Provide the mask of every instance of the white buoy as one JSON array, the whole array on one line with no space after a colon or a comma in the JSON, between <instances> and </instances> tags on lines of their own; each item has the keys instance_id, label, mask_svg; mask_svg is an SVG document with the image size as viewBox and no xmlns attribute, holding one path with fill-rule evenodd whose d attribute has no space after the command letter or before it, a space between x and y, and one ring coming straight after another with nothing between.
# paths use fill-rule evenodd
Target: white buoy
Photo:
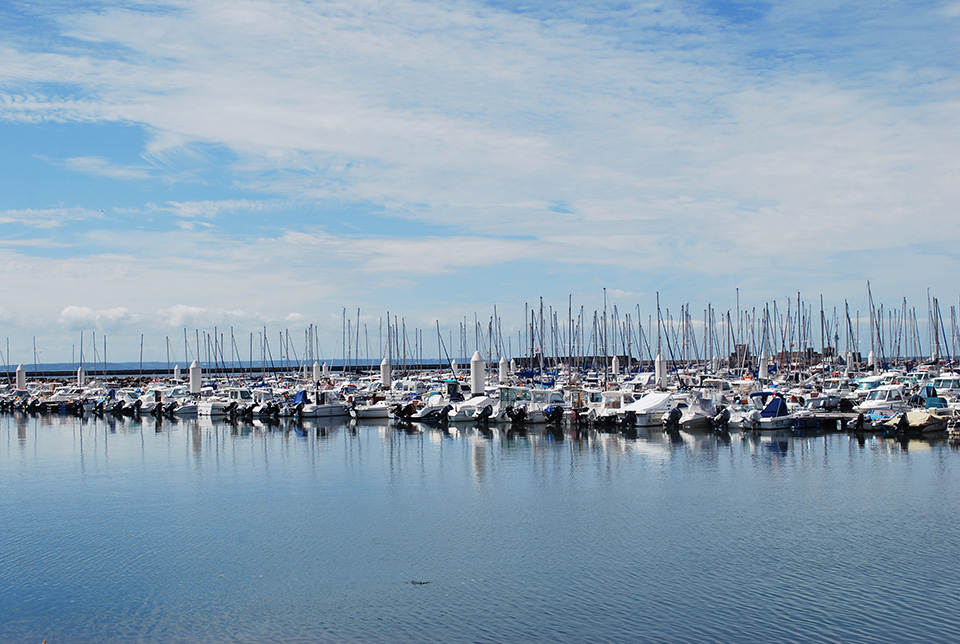
<instances>
[{"instance_id":1,"label":"white buoy","mask_svg":"<svg viewBox=\"0 0 960 644\"><path fill-rule=\"evenodd\" d=\"M330 376L330 368L329 366L325 361L322 365L322 373L325 378Z\"/></svg>"},{"instance_id":2,"label":"white buoy","mask_svg":"<svg viewBox=\"0 0 960 644\"><path fill-rule=\"evenodd\" d=\"M181 376L181 373L179 365L175 365L173 373L173 377L174 381L179 381Z\"/></svg>"},{"instance_id":3,"label":"white buoy","mask_svg":"<svg viewBox=\"0 0 960 644\"><path fill-rule=\"evenodd\" d=\"M318 361L315 361L312 366L312 379L314 383L320 381L322 372L321 367Z\"/></svg>"},{"instance_id":4,"label":"white buoy","mask_svg":"<svg viewBox=\"0 0 960 644\"><path fill-rule=\"evenodd\" d=\"M16 370L16 385L18 389L25 389L26 383L26 372L24 367L21 363Z\"/></svg>"},{"instance_id":5,"label":"white buoy","mask_svg":"<svg viewBox=\"0 0 960 644\"><path fill-rule=\"evenodd\" d=\"M202 378L201 368L197 360L194 360L191 364L189 370L189 392L192 394L199 394L201 390L201 376Z\"/></svg>"},{"instance_id":6,"label":"white buoy","mask_svg":"<svg viewBox=\"0 0 960 644\"><path fill-rule=\"evenodd\" d=\"M662 353L658 353L655 360L655 378L657 386L661 388L665 387L666 365L666 361Z\"/></svg>"},{"instance_id":7,"label":"white buoy","mask_svg":"<svg viewBox=\"0 0 960 644\"><path fill-rule=\"evenodd\" d=\"M508 366L505 357L501 357L498 366L499 367L498 374L498 379L500 383L506 382L508 377Z\"/></svg>"},{"instance_id":8,"label":"white buoy","mask_svg":"<svg viewBox=\"0 0 960 644\"><path fill-rule=\"evenodd\" d=\"M392 374L391 365L385 356L380 365L381 385L382 389L387 390L391 389L391 380Z\"/></svg>"},{"instance_id":9,"label":"white buoy","mask_svg":"<svg viewBox=\"0 0 960 644\"><path fill-rule=\"evenodd\" d=\"M485 364L478 349L472 357L470 362L471 394L474 396L479 396L484 394L485 376Z\"/></svg>"},{"instance_id":10,"label":"white buoy","mask_svg":"<svg viewBox=\"0 0 960 644\"><path fill-rule=\"evenodd\" d=\"M620 372L620 362L618 356L613 356L611 366L611 370L614 377L619 376Z\"/></svg>"},{"instance_id":11,"label":"white buoy","mask_svg":"<svg viewBox=\"0 0 960 644\"><path fill-rule=\"evenodd\" d=\"M85 374L84 370L82 366L79 366L77 373L77 387L83 387L85 380Z\"/></svg>"},{"instance_id":12,"label":"white buoy","mask_svg":"<svg viewBox=\"0 0 960 644\"><path fill-rule=\"evenodd\" d=\"M509 364L510 366L510 373L512 374L516 374L517 370L517 366L515 360L511 359Z\"/></svg>"}]
</instances>

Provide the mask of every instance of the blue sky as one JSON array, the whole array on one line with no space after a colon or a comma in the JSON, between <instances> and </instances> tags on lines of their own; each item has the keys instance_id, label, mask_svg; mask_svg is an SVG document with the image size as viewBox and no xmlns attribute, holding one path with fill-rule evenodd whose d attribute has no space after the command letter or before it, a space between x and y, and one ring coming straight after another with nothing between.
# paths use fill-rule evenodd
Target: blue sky
<instances>
[{"instance_id":1,"label":"blue sky","mask_svg":"<svg viewBox=\"0 0 960 644\"><path fill-rule=\"evenodd\" d=\"M82 332L109 336L111 357L137 359L142 332L148 359L166 359L165 337L182 338L183 329L234 327L241 338L264 327L300 334L310 322L319 326L325 356L339 353L341 312L360 309L371 333L387 310L406 319L408 328L453 328L462 317L487 319L496 305L507 333L522 324L524 303L543 300L565 310L569 295L589 312L602 306L602 291L623 310L653 311L658 290L666 307L733 308L737 290L747 306L796 297L864 310L867 279L876 299L897 307L905 296L925 317L927 288L947 307L957 302L960 183L960 2L683 2L311 2L297 1L11 2L0 4L0 260L4 268L0 339L10 338L12 363L33 361L33 336L47 361L70 360Z\"/></svg>"}]
</instances>

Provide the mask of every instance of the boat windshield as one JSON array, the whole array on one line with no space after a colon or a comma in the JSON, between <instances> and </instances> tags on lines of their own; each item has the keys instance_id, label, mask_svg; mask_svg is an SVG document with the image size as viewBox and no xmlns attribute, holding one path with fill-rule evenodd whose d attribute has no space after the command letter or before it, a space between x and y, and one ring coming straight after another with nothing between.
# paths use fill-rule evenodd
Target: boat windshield
<instances>
[{"instance_id":1,"label":"boat windshield","mask_svg":"<svg viewBox=\"0 0 960 644\"><path fill-rule=\"evenodd\" d=\"M902 398L900 391L895 389L874 389L867 394L866 401L888 401L901 400Z\"/></svg>"},{"instance_id":2,"label":"boat windshield","mask_svg":"<svg viewBox=\"0 0 960 644\"><path fill-rule=\"evenodd\" d=\"M530 390L521 388L502 388L500 394L501 404L511 404L520 401L530 401L531 397Z\"/></svg>"}]
</instances>

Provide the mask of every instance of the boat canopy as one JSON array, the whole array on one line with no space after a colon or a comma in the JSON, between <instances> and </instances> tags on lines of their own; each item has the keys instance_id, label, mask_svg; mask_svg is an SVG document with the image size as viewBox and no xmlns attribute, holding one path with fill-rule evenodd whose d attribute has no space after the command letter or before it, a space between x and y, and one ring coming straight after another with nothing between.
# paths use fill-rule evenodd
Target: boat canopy
<instances>
[{"instance_id":1,"label":"boat canopy","mask_svg":"<svg viewBox=\"0 0 960 644\"><path fill-rule=\"evenodd\" d=\"M623 411L633 411L639 413L648 412L663 407L665 408L670 401L673 395L671 392L650 392L642 397L638 400L625 406Z\"/></svg>"},{"instance_id":2,"label":"boat canopy","mask_svg":"<svg viewBox=\"0 0 960 644\"><path fill-rule=\"evenodd\" d=\"M761 412L761 418L771 418L785 416L789 414L789 410L785 401L781 396L773 396Z\"/></svg>"},{"instance_id":3,"label":"boat canopy","mask_svg":"<svg viewBox=\"0 0 960 644\"><path fill-rule=\"evenodd\" d=\"M305 404L310 403L307 396L307 392L304 390L299 390L296 394L293 400L293 405L301 404L301 403Z\"/></svg>"}]
</instances>

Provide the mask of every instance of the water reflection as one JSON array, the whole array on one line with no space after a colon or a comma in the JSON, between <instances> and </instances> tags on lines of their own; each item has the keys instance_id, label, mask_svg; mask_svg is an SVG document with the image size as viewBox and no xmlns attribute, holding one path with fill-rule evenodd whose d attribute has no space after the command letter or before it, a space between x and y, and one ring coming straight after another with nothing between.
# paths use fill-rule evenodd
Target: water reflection
<instances>
[{"instance_id":1,"label":"water reflection","mask_svg":"<svg viewBox=\"0 0 960 644\"><path fill-rule=\"evenodd\" d=\"M950 492L960 486L957 447L941 440L900 443L870 435L862 442L843 434L793 438L734 433L728 437L643 430L634 437L582 428L560 432L551 429L374 423L331 420L232 423L208 418L190 420L6 416L0 416L0 507L17 521L0 522L0 602L18 612L0 611L0 641L39 641L52 632L59 641L455 641L737 641L825 641L927 641L959 631L950 610L960 585L942 572L942 557L919 556L911 549L862 546L900 540L951 552L960 545L960 504ZM898 611L874 610L895 595ZM409 579L431 579L432 584L414 588Z\"/></svg>"},{"instance_id":2,"label":"water reflection","mask_svg":"<svg viewBox=\"0 0 960 644\"><path fill-rule=\"evenodd\" d=\"M17 430L18 444L22 449L26 449L27 439L27 415L18 415L17 422Z\"/></svg>"},{"instance_id":3,"label":"water reflection","mask_svg":"<svg viewBox=\"0 0 960 644\"><path fill-rule=\"evenodd\" d=\"M0 416L0 425L10 438L15 435L18 450L73 450L83 471L92 459L109 459L112 435L127 455L135 447L144 462L159 450L170 451L182 444L195 469L202 467L204 460L222 464L226 453L236 454L234 445L254 441L261 462L268 463L276 450L282 450L285 460L296 459L300 449L315 467L319 454L335 449L343 451L343 463L360 471L373 467L372 456L383 460L385 471L400 473L414 461L422 476L428 476L431 465L449 467L443 454L459 444L471 477L479 483L505 469L562 464L569 468L595 468L607 477L634 461L661 467L676 463L689 467L717 469L725 462L746 458L753 466L777 469L787 464L803 464L810 459L822 459L828 465L830 446L846 445L847 458L852 458L851 449L891 457L942 449L954 454L960 447L941 437L897 441L876 436L833 434L805 438L735 433L720 437L711 434L665 433L657 429L639 429L634 437L582 428L530 427L520 430L504 426L453 425L445 427L382 420L326 419L237 422L206 417L190 419L107 417L32 416L25 413ZM63 431L74 437L67 445L63 441ZM135 436L136 444L123 439Z\"/></svg>"}]
</instances>

